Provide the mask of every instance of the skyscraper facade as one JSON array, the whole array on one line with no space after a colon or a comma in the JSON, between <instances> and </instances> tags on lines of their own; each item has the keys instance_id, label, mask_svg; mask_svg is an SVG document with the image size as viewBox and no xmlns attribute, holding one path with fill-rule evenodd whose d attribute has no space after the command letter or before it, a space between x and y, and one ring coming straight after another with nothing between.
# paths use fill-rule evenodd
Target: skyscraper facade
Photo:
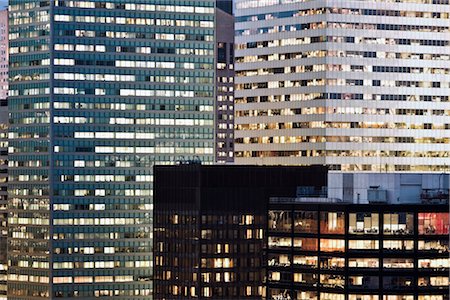
<instances>
[{"instance_id":1,"label":"skyscraper facade","mask_svg":"<svg viewBox=\"0 0 450 300\"><path fill-rule=\"evenodd\" d=\"M341 1L331 4L321 1L285 0L237 0L235 9L236 25L236 132L235 159L237 163L294 164L325 164L336 170L349 171L449 171L450 117L450 58L449 1Z\"/></svg>"},{"instance_id":2,"label":"skyscraper facade","mask_svg":"<svg viewBox=\"0 0 450 300\"><path fill-rule=\"evenodd\" d=\"M214 42L215 0L186 1L175 0L40 1L12 1L10 5L10 137L9 250L8 299L69 298L93 299L101 296L116 299L147 299L151 296L152 256L152 192L153 184L152 165L157 164L171 164L178 160L197 157L206 163L214 162L214 95L215 67Z\"/></svg>"}]
</instances>

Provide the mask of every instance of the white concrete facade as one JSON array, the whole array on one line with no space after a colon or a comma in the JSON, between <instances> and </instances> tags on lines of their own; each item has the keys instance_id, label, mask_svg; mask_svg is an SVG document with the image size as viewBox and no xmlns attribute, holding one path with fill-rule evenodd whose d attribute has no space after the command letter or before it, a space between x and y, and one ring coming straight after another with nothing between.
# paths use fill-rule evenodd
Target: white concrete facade
<instances>
[{"instance_id":1,"label":"white concrete facade","mask_svg":"<svg viewBox=\"0 0 450 300\"><path fill-rule=\"evenodd\" d=\"M328 173L328 198L341 199L351 203L362 204L370 203L369 191L374 190L385 191L386 198L385 202L391 204L422 203L425 197L436 200L440 197L442 202L448 202L450 182L450 174L437 174L409 173L375 173L371 172L359 173L347 173L332 171Z\"/></svg>"},{"instance_id":2,"label":"white concrete facade","mask_svg":"<svg viewBox=\"0 0 450 300\"><path fill-rule=\"evenodd\" d=\"M375 171L440 172L450 170L450 6L448 0L353 1L253 0L237 0L236 5L236 82L235 100L236 127L235 160L238 164L304 165L325 164L335 170L350 171Z\"/></svg>"}]
</instances>

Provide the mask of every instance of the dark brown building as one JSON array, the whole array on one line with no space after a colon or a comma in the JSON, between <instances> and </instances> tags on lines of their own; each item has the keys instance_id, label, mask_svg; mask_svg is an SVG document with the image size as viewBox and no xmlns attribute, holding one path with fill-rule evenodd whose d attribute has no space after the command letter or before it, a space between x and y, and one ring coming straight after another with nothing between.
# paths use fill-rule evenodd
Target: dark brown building
<instances>
[{"instance_id":1,"label":"dark brown building","mask_svg":"<svg viewBox=\"0 0 450 300\"><path fill-rule=\"evenodd\" d=\"M263 283L265 259L263 254L266 244L264 236L267 226L267 207L269 198L275 196L294 197L298 186L314 186L319 188L326 185L326 169L322 167L213 166L192 165L155 166L154 220L154 299L206 298L215 299L261 299L264 290Z\"/></svg>"}]
</instances>

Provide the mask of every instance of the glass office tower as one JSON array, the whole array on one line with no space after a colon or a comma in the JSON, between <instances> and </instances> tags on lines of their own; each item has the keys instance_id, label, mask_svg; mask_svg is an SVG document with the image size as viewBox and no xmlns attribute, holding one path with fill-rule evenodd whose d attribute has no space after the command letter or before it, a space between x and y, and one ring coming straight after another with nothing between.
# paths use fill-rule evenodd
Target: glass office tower
<instances>
[{"instance_id":1,"label":"glass office tower","mask_svg":"<svg viewBox=\"0 0 450 300\"><path fill-rule=\"evenodd\" d=\"M11 0L10 5L10 127L9 258L8 299L65 298L81 298L148 299L151 294L152 256L152 166L156 164L173 164L178 160L199 159L206 163L214 162L214 83L215 79L214 30L214 0L181 1L176 0L38 1Z\"/></svg>"},{"instance_id":2,"label":"glass office tower","mask_svg":"<svg viewBox=\"0 0 450 300\"><path fill-rule=\"evenodd\" d=\"M335 170L350 171L393 171L440 172L449 170L450 120L450 46L449 30L450 6L448 0L324 1L287 0L237 0L235 13L236 21L236 89L235 94L236 128L235 163L294 164L298 165L325 164Z\"/></svg>"}]
</instances>

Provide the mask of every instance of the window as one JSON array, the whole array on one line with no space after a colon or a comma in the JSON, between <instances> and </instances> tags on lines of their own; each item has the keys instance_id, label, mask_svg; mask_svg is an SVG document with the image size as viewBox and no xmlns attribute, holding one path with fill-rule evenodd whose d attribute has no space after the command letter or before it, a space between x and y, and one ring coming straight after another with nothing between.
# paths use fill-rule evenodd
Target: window
<instances>
[{"instance_id":1,"label":"window","mask_svg":"<svg viewBox=\"0 0 450 300\"><path fill-rule=\"evenodd\" d=\"M379 249L379 241L377 240L350 240L349 243L349 249L360 250L375 250Z\"/></svg>"},{"instance_id":2,"label":"window","mask_svg":"<svg viewBox=\"0 0 450 300\"><path fill-rule=\"evenodd\" d=\"M418 250L423 251L437 252L441 253L445 253L449 252L449 241L448 239L444 239L442 240L419 240L418 245Z\"/></svg>"},{"instance_id":3,"label":"window","mask_svg":"<svg viewBox=\"0 0 450 300\"><path fill-rule=\"evenodd\" d=\"M294 255L293 262L294 265L300 266L313 268L317 268L318 261L317 256L308 256L298 255Z\"/></svg>"},{"instance_id":4,"label":"window","mask_svg":"<svg viewBox=\"0 0 450 300\"><path fill-rule=\"evenodd\" d=\"M384 214L383 221L384 221L383 228L383 233L386 235L409 235L413 234L413 228L414 218L412 213L407 213L404 212L400 213L388 213Z\"/></svg>"},{"instance_id":5,"label":"window","mask_svg":"<svg viewBox=\"0 0 450 300\"><path fill-rule=\"evenodd\" d=\"M378 213L373 213L360 212L356 213L349 213L349 234L379 234L379 217Z\"/></svg>"},{"instance_id":6,"label":"window","mask_svg":"<svg viewBox=\"0 0 450 300\"><path fill-rule=\"evenodd\" d=\"M349 258L348 265L351 268L378 268L379 266L379 259L377 258Z\"/></svg>"},{"instance_id":7,"label":"window","mask_svg":"<svg viewBox=\"0 0 450 300\"><path fill-rule=\"evenodd\" d=\"M269 266L290 266L291 264L290 256L286 254L269 254L268 263Z\"/></svg>"},{"instance_id":8,"label":"window","mask_svg":"<svg viewBox=\"0 0 450 300\"><path fill-rule=\"evenodd\" d=\"M309 211L295 211L294 214L294 232L309 233L317 233L318 229L318 214L317 212Z\"/></svg>"},{"instance_id":9,"label":"window","mask_svg":"<svg viewBox=\"0 0 450 300\"><path fill-rule=\"evenodd\" d=\"M313 251L317 251L318 249L318 239L314 238L294 238L294 247L298 250Z\"/></svg>"},{"instance_id":10,"label":"window","mask_svg":"<svg viewBox=\"0 0 450 300\"><path fill-rule=\"evenodd\" d=\"M291 238L275 237L269 237L268 242L268 247L271 248L278 248L291 247L292 245L292 240Z\"/></svg>"},{"instance_id":11,"label":"window","mask_svg":"<svg viewBox=\"0 0 450 300\"><path fill-rule=\"evenodd\" d=\"M293 281L297 283L301 283L305 284L312 285L317 283L317 276L316 274L308 273L294 273L293 276Z\"/></svg>"},{"instance_id":12,"label":"window","mask_svg":"<svg viewBox=\"0 0 450 300\"><path fill-rule=\"evenodd\" d=\"M335 257L320 257L320 267L321 269L330 270L334 270L341 269L345 267L345 258Z\"/></svg>"},{"instance_id":13,"label":"window","mask_svg":"<svg viewBox=\"0 0 450 300\"><path fill-rule=\"evenodd\" d=\"M449 261L450 259L448 258L438 258L434 259L419 259L418 262L418 267L421 268L430 269L428 268L435 269L442 269L449 268L450 263Z\"/></svg>"},{"instance_id":14,"label":"window","mask_svg":"<svg viewBox=\"0 0 450 300\"><path fill-rule=\"evenodd\" d=\"M344 252L345 248L345 241L342 239L321 239L320 242L320 250L324 252Z\"/></svg>"},{"instance_id":15,"label":"window","mask_svg":"<svg viewBox=\"0 0 450 300\"><path fill-rule=\"evenodd\" d=\"M359 276L349 276L349 285L350 287L354 287L372 289L377 289L379 286L379 277L377 276L373 276L361 275ZM361 298L359 299L363 299L365 298Z\"/></svg>"},{"instance_id":16,"label":"window","mask_svg":"<svg viewBox=\"0 0 450 300\"><path fill-rule=\"evenodd\" d=\"M320 282L321 286L335 288L344 288L345 282L345 276L343 275L329 274L321 274L320 277Z\"/></svg>"},{"instance_id":17,"label":"window","mask_svg":"<svg viewBox=\"0 0 450 300\"><path fill-rule=\"evenodd\" d=\"M413 268L414 266L414 261L413 259L397 258L385 258L387 259L383 259L383 268Z\"/></svg>"},{"instance_id":18,"label":"window","mask_svg":"<svg viewBox=\"0 0 450 300\"><path fill-rule=\"evenodd\" d=\"M393 251L398 251L413 250L414 248L414 241L410 240L384 240L383 243L383 249Z\"/></svg>"},{"instance_id":19,"label":"window","mask_svg":"<svg viewBox=\"0 0 450 300\"><path fill-rule=\"evenodd\" d=\"M419 234L426 235L441 235L445 234L445 235L449 234L449 213L434 213L419 213L418 218Z\"/></svg>"},{"instance_id":20,"label":"window","mask_svg":"<svg viewBox=\"0 0 450 300\"><path fill-rule=\"evenodd\" d=\"M345 232L345 216L343 212L321 212L320 215L320 232L324 234L344 234Z\"/></svg>"},{"instance_id":21,"label":"window","mask_svg":"<svg viewBox=\"0 0 450 300\"><path fill-rule=\"evenodd\" d=\"M287 211L277 210L270 210L268 216L269 214L269 230L281 232L290 232L292 227L292 222L291 213Z\"/></svg>"},{"instance_id":22,"label":"window","mask_svg":"<svg viewBox=\"0 0 450 300\"><path fill-rule=\"evenodd\" d=\"M383 288L395 289L408 287L412 287L413 283L413 279L414 280L412 276L383 276Z\"/></svg>"}]
</instances>

